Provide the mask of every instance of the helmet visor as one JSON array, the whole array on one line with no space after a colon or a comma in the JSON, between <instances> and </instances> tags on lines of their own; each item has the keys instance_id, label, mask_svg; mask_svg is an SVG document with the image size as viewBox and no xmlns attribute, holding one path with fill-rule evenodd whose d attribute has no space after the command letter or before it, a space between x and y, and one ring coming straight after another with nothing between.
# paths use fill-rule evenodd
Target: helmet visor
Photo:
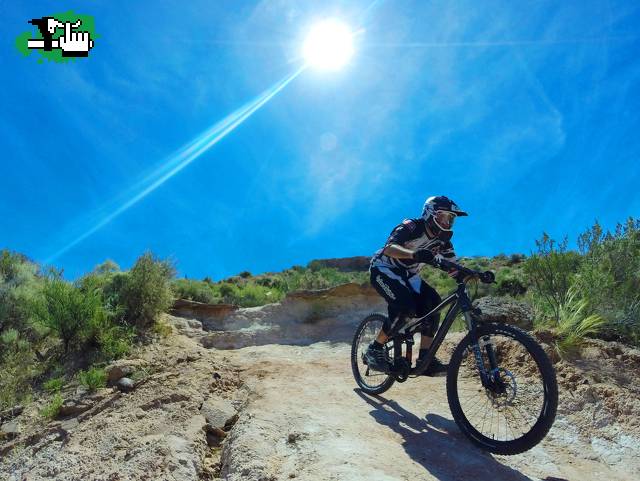
<instances>
[{"instance_id":1,"label":"helmet visor","mask_svg":"<svg viewBox=\"0 0 640 481\"><path fill-rule=\"evenodd\" d=\"M450 230L454 223L456 216L453 212L439 210L434 213L434 219L436 223L441 229L446 230Z\"/></svg>"}]
</instances>

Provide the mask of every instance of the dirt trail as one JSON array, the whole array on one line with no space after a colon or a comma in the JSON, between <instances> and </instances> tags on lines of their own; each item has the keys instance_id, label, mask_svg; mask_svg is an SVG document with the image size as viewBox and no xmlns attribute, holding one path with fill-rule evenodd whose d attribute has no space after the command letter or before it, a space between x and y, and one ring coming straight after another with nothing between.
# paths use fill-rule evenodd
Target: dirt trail
<instances>
[{"instance_id":1,"label":"dirt trail","mask_svg":"<svg viewBox=\"0 0 640 481\"><path fill-rule=\"evenodd\" d=\"M265 345L226 351L229 360L237 365L251 391L248 401L225 444L223 451L223 478L234 481L297 479L306 480L372 480L381 481L427 479L450 480L485 479L508 480L636 480L640 474L630 457L620 456L605 460L585 439L581 439L562 414L543 443L527 453L515 456L491 456L472 446L460 432L452 419L446 399L444 378L421 378L395 385L383 396L369 397L356 390L349 363L349 348L348 344L320 342L309 346Z\"/></svg>"}]
</instances>

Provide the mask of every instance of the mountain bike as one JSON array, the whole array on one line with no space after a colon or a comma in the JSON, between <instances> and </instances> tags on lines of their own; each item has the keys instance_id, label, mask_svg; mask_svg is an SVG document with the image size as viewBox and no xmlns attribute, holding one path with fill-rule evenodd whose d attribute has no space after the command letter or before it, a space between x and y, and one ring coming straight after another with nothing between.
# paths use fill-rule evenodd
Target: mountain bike
<instances>
[{"instance_id":1,"label":"mountain bike","mask_svg":"<svg viewBox=\"0 0 640 481\"><path fill-rule=\"evenodd\" d=\"M496 454L511 455L529 450L544 438L554 422L558 403L558 392L555 369L542 347L527 333L514 325L480 321L480 309L473 307L467 291L467 282L473 278L488 282L486 273L481 273L443 259L437 265L446 270L456 269L457 288L429 313L419 318L408 317L390 332L385 348L390 367L386 372L375 371L367 366L364 355L368 345L376 337L387 316L376 312L362 320L355 332L351 352L352 371L358 385L366 394L382 394L394 384L422 374L431 363L458 314L462 312L468 332L455 348L451 356L446 379L446 389L449 406L454 420L463 433L476 445L482 449ZM413 366L413 352L414 338L429 321L431 315L448 306L448 310L434 337L432 345L425 359Z\"/></svg>"}]
</instances>

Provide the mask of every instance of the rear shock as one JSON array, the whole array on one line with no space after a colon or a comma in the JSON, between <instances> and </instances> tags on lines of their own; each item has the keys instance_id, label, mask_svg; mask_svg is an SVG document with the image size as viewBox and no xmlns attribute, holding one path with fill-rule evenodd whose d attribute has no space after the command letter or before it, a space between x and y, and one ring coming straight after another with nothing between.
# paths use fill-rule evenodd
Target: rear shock
<instances>
[{"instance_id":1,"label":"rear shock","mask_svg":"<svg viewBox=\"0 0 640 481\"><path fill-rule=\"evenodd\" d=\"M403 382L408 379L411 367L411 363L402 354L402 344L408 342L408 339L404 336L399 335L395 338L393 347L394 351L393 368L395 378L399 382ZM409 349L409 345L407 343L407 350Z\"/></svg>"}]
</instances>

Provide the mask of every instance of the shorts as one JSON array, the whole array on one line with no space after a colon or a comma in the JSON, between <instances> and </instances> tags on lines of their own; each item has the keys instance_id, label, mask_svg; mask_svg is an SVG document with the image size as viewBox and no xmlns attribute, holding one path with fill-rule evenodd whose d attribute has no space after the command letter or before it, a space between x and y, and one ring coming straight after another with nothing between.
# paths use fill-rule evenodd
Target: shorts
<instances>
[{"instance_id":1,"label":"shorts","mask_svg":"<svg viewBox=\"0 0 640 481\"><path fill-rule=\"evenodd\" d=\"M417 274L412 276L404 270L391 267L370 267L370 279L373 286L376 290L388 303L388 320L382 328L387 335L397 322L402 322L407 317L422 317L442 301L440 295L430 286L421 279ZM440 315L436 312L421 332L425 336L433 337L439 325Z\"/></svg>"}]
</instances>

